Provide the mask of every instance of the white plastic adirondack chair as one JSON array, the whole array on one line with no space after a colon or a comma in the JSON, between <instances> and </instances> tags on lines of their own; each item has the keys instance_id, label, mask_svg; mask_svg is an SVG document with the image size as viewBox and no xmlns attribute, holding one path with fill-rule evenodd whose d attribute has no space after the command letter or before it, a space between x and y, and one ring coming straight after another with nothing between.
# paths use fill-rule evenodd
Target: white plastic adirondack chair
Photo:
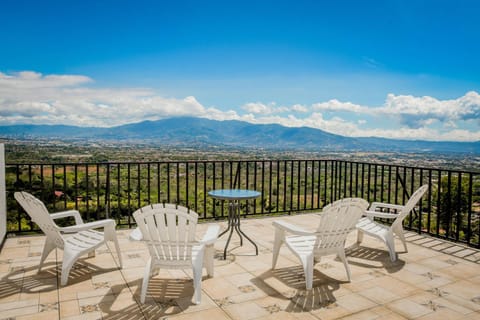
<instances>
[{"instance_id":1,"label":"white plastic adirondack chair","mask_svg":"<svg viewBox=\"0 0 480 320\"><path fill-rule=\"evenodd\" d=\"M317 230L313 232L306 231L298 227L282 221L274 221L275 231L275 237L273 250L272 269L274 269L276 265L281 245L285 242L288 247L300 260L303 266L306 280L306 290L312 289L314 260L318 262L321 256L336 254L342 261L345 267L349 282L351 278L350 270L346 258L344 248L347 235L354 230L357 222L368 207L368 202L359 198L344 198L324 207L320 216ZM293 234L287 236L287 232Z\"/></svg>"},{"instance_id":2,"label":"white plastic adirondack chair","mask_svg":"<svg viewBox=\"0 0 480 320\"><path fill-rule=\"evenodd\" d=\"M201 241L196 241L196 228L198 217L197 213L182 206L171 204L152 204L139 209L133 213L134 218L142 234L142 239L146 242L150 255L149 259L146 266L141 291L141 302L144 303L147 291L149 280L155 270L159 268L176 269L180 269L193 268L194 294L193 302L198 305L201 301L201 291L202 267L205 266L209 276L213 277L214 269L214 243L218 236L220 229L220 225L210 225Z\"/></svg>"},{"instance_id":3,"label":"white plastic adirondack chair","mask_svg":"<svg viewBox=\"0 0 480 320\"><path fill-rule=\"evenodd\" d=\"M96 248L104 244L109 240L114 242L118 256L120 268L122 267L122 260L118 242L115 231L115 221L111 219L106 219L92 222L84 223L78 211L72 210L50 214L42 201L27 192L15 192L14 197L32 219L46 235L46 239L39 265L38 271L40 271L45 260L51 251L58 247L64 251L62 264L61 279L61 285L66 285L68 281L68 276L71 269L75 262L82 256L86 254L90 256L94 256ZM53 220L66 217L74 217L76 225L67 227L59 227ZM103 228L103 232L97 231L98 228Z\"/></svg>"},{"instance_id":4,"label":"white plastic adirondack chair","mask_svg":"<svg viewBox=\"0 0 480 320\"><path fill-rule=\"evenodd\" d=\"M397 257L395 249L394 235L397 235L403 243L405 251L408 252L402 224L404 219L416 205L427 190L429 185L423 185L413 193L405 205L398 205L385 203L373 202L368 211L365 212L366 217L361 218L356 226L358 231L357 240L358 244L362 242L364 233L368 234L381 240L385 243L389 251L390 257L392 262L396 260ZM393 223L389 226L373 220L375 217L379 218L394 219Z\"/></svg>"}]
</instances>

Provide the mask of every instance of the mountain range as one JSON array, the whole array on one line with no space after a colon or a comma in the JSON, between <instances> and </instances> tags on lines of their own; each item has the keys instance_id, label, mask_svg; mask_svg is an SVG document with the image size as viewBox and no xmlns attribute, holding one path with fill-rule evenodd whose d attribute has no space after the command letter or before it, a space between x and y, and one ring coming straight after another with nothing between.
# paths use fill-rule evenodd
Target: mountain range
<instances>
[{"instance_id":1,"label":"mountain range","mask_svg":"<svg viewBox=\"0 0 480 320\"><path fill-rule=\"evenodd\" d=\"M480 141L472 142L452 142L438 141L404 140L370 137L354 138L333 134L317 129L305 127L286 127L276 124L253 124L236 120L220 121L190 117L179 117L152 121L146 121L107 128L93 127L83 127L60 125L20 125L0 126L0 137L16 139L33 139L37 138L66 140L79 139L93 140L138 141L151 144L189 146L213 145L233 147L275 149L279 150L350 151L385 151L408 152L455 152L480 154Z\"/></svg>"}]
</instances>

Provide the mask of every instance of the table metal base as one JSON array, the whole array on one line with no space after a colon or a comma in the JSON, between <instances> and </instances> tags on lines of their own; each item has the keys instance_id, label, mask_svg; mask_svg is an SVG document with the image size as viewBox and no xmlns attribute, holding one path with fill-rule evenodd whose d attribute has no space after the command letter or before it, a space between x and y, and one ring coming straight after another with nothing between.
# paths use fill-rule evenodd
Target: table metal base
<instances>
[{"instance_id":1,"label":"table metal base","mask_svg":"<svg viewBox=\"0 0 480 320\"><path fill-rule=\"evenodd\" d=\"M234 229L240 237L240 246L243 246L243 240L242 236L243 236L254 245L256 251L256 255L258 255L258 248L256 244L241 230L240 225L240 206L238 201L229 201L229 208L228 225L227 229L220 233L219 237L230 231L225 247L224 252L224 260L226 260L227 251Z\"/></svg>"}]
</instances>

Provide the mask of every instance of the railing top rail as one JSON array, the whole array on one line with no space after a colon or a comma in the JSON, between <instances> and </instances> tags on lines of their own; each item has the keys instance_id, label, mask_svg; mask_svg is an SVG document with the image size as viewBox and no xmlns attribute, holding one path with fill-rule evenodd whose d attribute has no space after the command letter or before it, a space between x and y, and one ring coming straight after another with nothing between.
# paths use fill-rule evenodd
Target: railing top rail
<instances>
[{"instance_id":1,"label":"railing top rail","mask_svg":"<svg viewBox=\"0 0 480 320\"><path fill-rule=\"evenodd\" d=\"M438 170L455 173L463 173L475 175L479 175L480 171L453 169L434 167L416 166L400 164L378 162L374 161L370 162L362 161L355 161L342 159L322 158L309 158L305 159L249 159L227 160L172 160L150 161L111 161L89 162L35 162L31 163L25 162L10 162L6 163L6 166L71 166L114 165L131 165L164 164L168 163L173 164L217 163L244 163L275 162L291 161L296 162L302 162L323 161L330 162L351 163L359 165L372 165L404 168L409 169L438 171Z\"/></svg>"}]
</instances>

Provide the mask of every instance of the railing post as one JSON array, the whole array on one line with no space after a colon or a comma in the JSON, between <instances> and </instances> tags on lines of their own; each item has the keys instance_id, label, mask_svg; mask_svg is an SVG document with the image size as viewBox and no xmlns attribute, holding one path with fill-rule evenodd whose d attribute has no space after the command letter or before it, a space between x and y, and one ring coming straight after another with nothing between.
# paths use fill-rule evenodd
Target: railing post
<instances>
[{"instance_id":1,"label":"railing post","mask_svg":"<svg viewBox=\"0 0 480 320\"><path fill-rule=\"evenodd\" d=\"M2 247L5 239L6 233L7 218L6 195L5 172L5 161L4 144L0 144L0 244L0 248Z\"/></svg>"}]
</instances>

